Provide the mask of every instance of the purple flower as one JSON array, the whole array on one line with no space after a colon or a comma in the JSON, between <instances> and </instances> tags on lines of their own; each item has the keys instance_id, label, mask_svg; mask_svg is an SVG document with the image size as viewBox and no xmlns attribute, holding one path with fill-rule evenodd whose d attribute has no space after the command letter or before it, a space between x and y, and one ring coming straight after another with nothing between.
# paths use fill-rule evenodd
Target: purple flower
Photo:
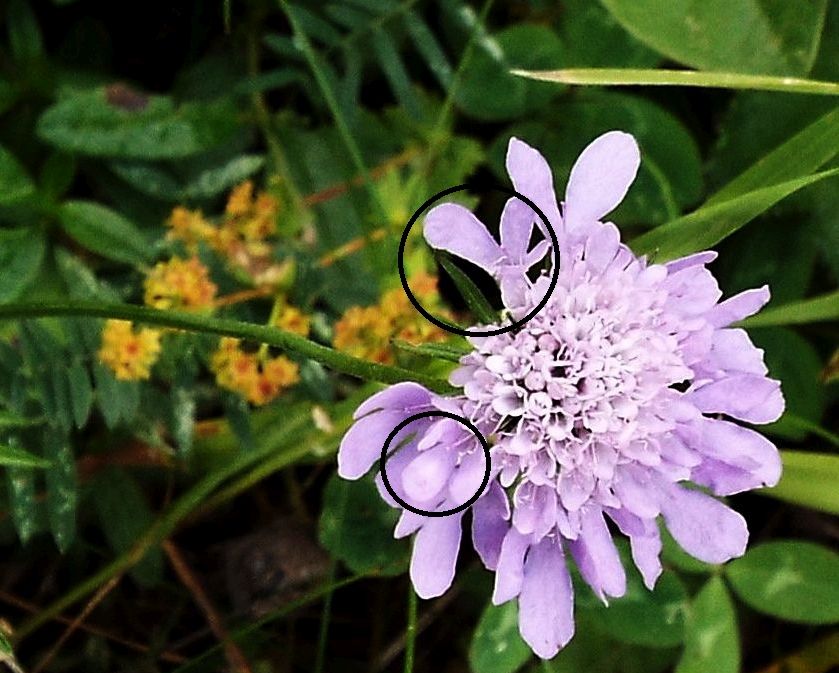
<instances>
[{"instance_id":1,"label":"purple flower","mask_svg":"<svg viewBox=\"0 0 839 673\"><path fill-rule=\"evenodd\" d=\"M546 215L558 234L561 261L558 284L545 307L518 332L470 339L475 350L464 356L449 380L464 391L455 397L440 397L413 383L400 383L373 396L359 408L339 451L339 475L354 480L376 464L386 437L400 421L423 410L442 409L466 416L491 443L491 482L472 507L472 543L486 566L495 572L494 603L518 598L520 633L539 657L552 658L574 635L573 590L567 564L574 562L583 578L603 601L625 594L626 575L607 523L609 519L629 539L632 557L647 587L652 588L661 572L659 515L676 541L694 558L717 564L743 554L749 536L744 518L704 491L683 484L690 481L719 497L777 483L782 466L775 445L737 421L758 424L775 421L785 408L778 381L768 378L762 355L743 330L729 325L758 311L770 296L767 287L744 292L720 303L721 291L706 266L716 255L707 251L664 264L651 264L621 244L617 227L601 220L620 203L634 178L641 158L633 137L615 130L598 138L584 150L572 170L560 216L550 168L537 151L514 137L509 143L506 166L515 189L532 200ZM515 315L523 315L543 297L550 279L527 271L548 254L544 242L529 250L536 215L518 199L510 199L502 213L500 245L472 213L453 203L429 211L424 232L429 244L485 267L499 282L505 305ZM404 444L387 463L388 480L405 503L430 511L441 511L467 501L479 488L485 466L483 452L469 429L449 419L426 418L406 426L393 445ZM461 515L427 517L403 510L395 531L397 538L416 533L410 575L419 596L440 596L452 583L461 536ZM380 486L384 500L399 506Z\"/></svg>"}]
</instances>

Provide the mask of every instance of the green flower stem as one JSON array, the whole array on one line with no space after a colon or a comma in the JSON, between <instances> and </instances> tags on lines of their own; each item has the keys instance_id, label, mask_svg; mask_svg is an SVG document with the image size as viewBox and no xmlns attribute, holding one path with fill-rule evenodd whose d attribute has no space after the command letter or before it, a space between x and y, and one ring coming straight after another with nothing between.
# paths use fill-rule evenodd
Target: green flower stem
<instances>
[{"instance_id":1,"label":"green flower stem","mask_svg":"<svg viewBox=\"0 0 839 673\"><path fill-rule=\"evenodd\" d=\"M413 673L414 668L415 650L415 644L417 633L417 595L412 584L409 583L409 588L407 617L406 638L404 668L404 673Z\"/></svg>"},{"instance_id":2,"label":"green flower stem","mask_svg":"<svg viewBox=\"0 0 839 673\"><path fill-rule=\"evenodd\" d=\"M438 393L452 392L452 387L441 379L405 369L362 360L289 332L273 327L188 313L160 310L125 304L107 304L79 301L11 304L0 305L0 320L18 319L53 316L85 316L126 320L165 327L234 337L267 344L297 355L317 361L336 371L366 380L392 384L408 380L419 383Z\"/></svg>"},{"instance_id":3,"label":"green flower stem","mask_svg":"<svg viewBox=\"0 0 839 673\"><path fill-rule=\"evenodd\" d=\"M639 85L660 86L687 86L694 87L773 91L802 94L839 95L839 83L795 78L720 72L658 69L620 69L592 68L590 69L568 69L539 71L511 70L512 74L536 80L567 84L606 86L635 86Z\"/></svg>"}]
</instances>

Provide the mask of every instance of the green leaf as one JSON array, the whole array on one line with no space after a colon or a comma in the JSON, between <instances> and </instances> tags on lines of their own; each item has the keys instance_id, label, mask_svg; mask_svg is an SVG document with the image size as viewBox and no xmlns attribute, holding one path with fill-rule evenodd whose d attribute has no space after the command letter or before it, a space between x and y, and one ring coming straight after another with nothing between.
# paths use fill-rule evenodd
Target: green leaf
<instances>
[{"instance_id":1,"label":"green leaf","mask_svg":"<svg viewBox=\"0 0 839 673\"><path fill-rule=\"evenodd\" d=\"M348 481L334 475L326 486L319 528L319 538L322 545L334 556L344 562L352 572L361 574L375 572L385 575L396 575L404 572L407 564L407 546L405 542L393 539L393 530L399 514L383 502L371 478L367 478L356 481Z\"/></svg>"},{"instance_id":2,"label":"green leaf","mask_svg":"<svg viewBox=\"0 0 839 673\"><path fill-rule=\"evenodd\" d=\"M751 548L744 556L729 563L725 568L726 576L735 592L741 599L756 610L789 621L810 624L826 624L839 622L839 554L823 546L805 541L773 541Z\"/></svg>"},{"instance_id":3,"label":"green leaf","mask_svg":"<svg viewBox=\"0 0 839 673\"><path fill-rule=\"evenodd\" d=\"M399 54L388 32L379 28L373 29L371 47L380 65L397 100L411 116L417 119L421 117L420 105L407 72Z\"/></svg>"},{"instance_id":4,"label":"green leaf","mask_svg":"<svg viewBox=\"0 0 839 673\"><path fill-rule=\"evenodd\" d=\"M637 254L651 254L657 262L669 260L696 252L713 246L786 197L805 187L839 174L839 169L833 169L756 190L724 202L702 207L692 213L662 225L633 240L630 245Z\"/></svg>"},{"instance_id":5,"label":"green leaf","mask_svg":"<svg viewBox=\"0 0 839 673\"><path fill-rule=\"evenodd\" d=\"M237 125L235 109L226 100L207 103L189 103L177 106L168 97L148 96L132 91L125 92L131 101L119 100L124 94L111 87L107 92L103 89L76 93L61 100L45 111L37 122L37 134L43 140L65 151L103 157L143 159L147 160L181 158L208 150L229 139L235 131Z\"/></svg>"},{"instance_id":6,"label":"green leaf","mask_svg":"<svg viewBox=\"0 0 839 673\"><path fill-rule=\"evenodd\" d=\"M22 228L15 229L0 229L0 303L12 301L18 298L36 279L41 268L46 247L46 242L42 233L37 230Z\"/></svg>"},{"instance_id":7,"label":"green leaf","mask_svg":"<svg viewBox=\"0 0 839 673\"><path fill-rule=\"evenodd\" d=\"M101 527L113 551L118 554L122 554L131 548L139 537L152 525L154 518L143 493L136 480L123 470L112 468L97 475L92 492ZM159 546L153 546L146 552L141 561L132 568L131 575L141 586L148 587L155 586L161 581L163 573L163 557Z\"/></svg>"},{"instance_id":8,"label":"green leaf","mask_svg":"<svg viewBox=\"0 0 839 673\"><path fill-rule=\"evenodd\" d=\"M839 480L839 455L812 452L783 450L781 454L783 463L783 470L780 482L774 488L760 489L758 493L803 506L821 510L839 516L839 490L835 487Z\"/></svg>"},{"instance_id":9,"label":"green leaf","mask_svg":"<svg viewBox=\"0 0 839 673\"><path fill-rule=\"evenodd\" d=\"M457 363L466 354L472 350L471 346L461 344L447 343L437 344L433 343L416 345L402 340L395 340L391 343L398 349L412 354L444 360Z\"/></svg>"},{"instance_id":10,"label":"green leaf","mask_svg":"<svg viewBox=\"0 0 839 673\"><path fill-rule=\"evenodd\" d=\"M777 184L786 180L808 175L819 169L839 153L839 108L836 108L813 122L759 160L708 199L706 205L723 202L770 184Z\"/></svg>"},{"instance_id":11,"label":"green leaf","mask_svg":"<svg viewBox=\"0 0 839 673\"><path fill-rule=\"evenodd\" d=\"M468 307L477 320L485 324L492 324L498 322L498 312L494 310L480 290L470 278L453 263L447 254L443 253L437 255L440 264L451 278Z\"/></svg>"},{"instance_id":12,"label":"green leaf","mask_svg":"<svg viewBox=\"0 0 839 673\"><path fill-rule=\"evenodd\" d=\"M679 651L675 648L647 648L635 645L631 645L614 640L603 631L598 621L590 616L579 613L575 618L576 624L575 635L569 644L559 652L555 658L542 664L542 670L536 669L531 673L611 673L658 673L667 669L672 670L672 665Z\"/></svg>"},{"instance_id":13,"label":"green leaf","mask_svg":"<svg viewBox=\"0 0 839 673\"><path fill-rule=\"evenodd\" d=\"M6 18L8 23L8 32L11 49L14 59L18 63L25 63L36 59L43 54L43 37L34 10L26 0L12 0L8 5Z\"/></svg>"},{"instance_id":14,"label":"green leaf","mask_svg":"<svg viewBox=\"0 0 839 673\"><path fill-rule=\"evenodd\" d=\"M469 660L473 673L513 673L521 668L533 656L530 648L522 639L518 631L518 610L517 601L513 600L499 606L489 603L484 610L473 635L469 651Z\"/></svg>"},{"instance_id":15,"label":"green leaf","mask_svg":"<svg viewBox=\"0 0 839 673\"><path fill-rule=\"evenodd\" d=\"M35 478L35 472L28 468L17 468L9 467L7 471L7 482L10 501L12 520L21 542L25 544L33 535L41 529L40 507L36 499Z\"/></svg>"},{"instance_id":16,"label":"green leaf","mask_svg":"<svg viewBox=\"0 0 839 673\"><path fill-rule=\"evenodd\" d=\"M96 402L107 427L113 429L120 422L122 406L120 399L121 390L119 383L110 371L99 362L95 362L92 367L93 377L95 382Z\"/></svg>"},{"instance_id":17,"label":"green leaf","mask_svg":"<svg viewBox=\"0 0 839 673\"><path fill-rule=\"evenodd\" d=\"M182 457L188 456L192 449L194 434L196 404L194 388L181 385L176 385L173 389L171 395L172 399L171 420L172 424L171 431L176 444Z\"/></svg>"},{"instance_id":18,"label":"green leaf","mask_svg":"<svg viewBox=\"0 0 839 673\"><path fill-rule=\"evenodd\" d=\"M26 417L7 411L0 411L0 431L15 428L22 428L38 426L44 423L45 419L41 417L31 418L33 417Z\"/></svg>"},{"instance_id":19,"label":"green leaf","mask_svg":"<svg viewBox=\"0 0 839 673\"><path fill-rule=\"evenodd\" d=\"M62 227L69 236L88 249L108 259L131 264L142 264L150 260L149 246L144 236L131 222L115 211L94 202L82 201L67 201L60 207L59 216Z\"/></svg>"},{"instance_id":20,"label":"green leaf","mask_svg":"<svg viewBox=\"0 0 839 673\"><path fill-rule=\"evenodd\" d=\"M828 0L814 0L802 3L791 3L784 0L705 0L701 3L690 0L600 0L628 32L669 58L699 69L769 74L793 75L807 73L815 60Z\"/></svg>"},{"instance_id":21,"label":"green leaf","mask_svg":"<svg viewBox=\"0 0 839 673\"><path fill-rule=\"evenodd\" d=\"M549 27L526 24L519 24L505 29L478 43L468 62L463 65L454 95L454 100L458 107L468 115L478 119L491 121L517 118L544 106L559 92L556 88L543 84L526 81L509 73L512 68L525 68L554 67L564 61L564 48L556 34Z\"/></svg>"},{"instance_id":22,"label":"green leaf","mask_svg":"<svg viewBox=\"0 0 839 673\"><path fill-rule=\"evenodd\" d=\"M828 294L767 309L741 322L744 327L756 327L799 324L834 320L839 319L839 291Z\"/></svg>"},{"instance_id":23,"label":"green leaf","mask_svg":"<svg viewBox=\"0 0 839 673\"><path fill-rule=\"evenodd\" d=\"M0 205L4 206L16 203L32 195L34 191L34 184L21 165L9 151L0 146Z\"/></svg>"},{"instance_id":24,"label":"green leaf","mask_svg":"<svg viewBox=\"0 0 839 673\"><path fill-rule=\"evenodd\" d=\"M70 366L67 372L67 378L69 383L73 417L77 428L82 428L86 423L92 407L93 399L93 388L88 370L81 362L75 360Z\"/></svg>"},{"instance_id":25,"label":"green leaf","mask_svg":"<svg viewBox=\"0 0 839 673\"><path fill-rule=\"evenodd\" d=\"M607 608L588 591L579 597L579 610L592 618L612 637L623 642L642 646L666 648L681 644L684 636L684 621L688 606L688 598L684 585L673 571L665 571L660 577L653 591L647 590L637 572L627 572L627 591L623 597L611 600Z\"/></svg>"},{"instance_id":26,"label":"green leaf","mask_svg":"<svg viewBox=\"0 0 839 673\"><path fill-rule=\"evenodd\" d=\"M839 84L831 82L798 78L749 75L733 72L720 72L656 69L603 68L572 69L540 70L511 69L510 74L532 80L567 85L614 86L675 86L785 92L790 93L835 96L839 94Z\"/></svg>"},{"instance_id":27,"label":"green leaf","mask_svg":"<svg viewBox=\"0 0 839 673\"><path fill-rule=\"evenodd\" d=\"M736 615L733 603L724 583L719 577L712 577L694 598L686 623L684 653L674 673L706 673L710 671L717 673L740 673L740 657L739 634Z\"/></svg>"},{"instance_id":28,"label":"green leaf","mask_svg":"<svg viewBox=\"0 0 839 673\"><path fill-rule=\"evenodd\" d=\"M760 328L749 331L754 344L765 350L764 357L771 376L781 380L787 411L814 423L819 422L826 404L826 394L825 387L820 379L822 364L821 358L813 346L796 332L783 328ZM805 432L793 430L789 437L797 439L803 439Z\"/></svg>"},{"instance_id":29,"label":"green leaf","mask_svg":"<svg viewBox=\"0 0 839 673\"><path fill-rule=\"evenodd\" d=\"M58 199L69 190L76 175L77 163L73 155L59 151L51 153L44 162L41 168L39 176L39 183L40 191L50 199Z\"/></svg>"},{"instance_id":30,"label":"green leaf","mask_svg":"<svg viewBox=\"0 0 839 673\"><path fill-rule=\"evenodd\" d=\"M14 446L10 442L8 445L0 444L0 465L11 466L19 468L43 468L50 467L51 463L41 458L22 449Z\"/></svg>"},{"instance_id":31,"label":"green leaf","mask_svg":"<svg viewBox=\"0 0 839 673\"><path fill-rule=\"evenodd\" d=\"M55 429L47 429L44 433L44 456L51 461L52 465L46 472L46 483L47 489L46 504L48 519L53 537L60 552L65 553L74 539L76 532L76 510L78 495L74 455L67 436Z\"/></svg>"}]
</instances>

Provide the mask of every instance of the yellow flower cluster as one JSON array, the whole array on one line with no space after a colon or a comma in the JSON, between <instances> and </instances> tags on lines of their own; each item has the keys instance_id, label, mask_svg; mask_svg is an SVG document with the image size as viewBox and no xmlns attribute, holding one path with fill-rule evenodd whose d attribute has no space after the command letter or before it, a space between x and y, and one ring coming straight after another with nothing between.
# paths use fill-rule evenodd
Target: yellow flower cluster
<instances>
[{"instance_id":1,"label":"yellow flower cluster","mask_svg":"<svg viewBox=\"0 0 839 673\"><path fill-rule=\"evenodd\" d=\"M142 380L149 379L151 368L158 359L161 349L161 332L150 328L142 328L135 330L131 322L120 320L107 320L102 335L102 344L98 353L100 361L112 371L118 380Z\"/></svg>"},{"instance_id":2,"label":"yellow flower cluster","mask_svg":"<svg viewBox=\"0 0 839 673\"><path fill-rule=\"evenodd\" d=\"M166 310L174 309L196 311L212 308L217 289L216 285L210 280L208 269L195 256L185 260L176 256L166 262L159 262L147 276L144 282L145 295L144 300L146 305L154 308Z\"/></svg>"},{"instance_id":3,"label":"yellow flower cluster","mask_svg":"<svg viewBox=\"0 0 839 673\"><path fill-rule=\"evenodd\" d=\"M391 344L392 340L403 340L414 344L440 342L447 338L446 332L428 322L411 304L403 290L399 288L386 292L377 305L366 307L350 307L336 324L333 342L335 347L363 359L389 364L395 360ZM429 308L445 316L445 311L439 311L439 297L437 293L436 279L426 274L421 274L411 278L410 285L413 293Z\"/></svg>"},{"instance_id":4,"label":"yellow flower cluster","mask_svg":"<svg viewBox=\"0 0 839 673\"><path fill-rule=\"evenodd\" d=\"M276 233L276 225L279 203L274 197L264 192L255 193L253 182L247 181L234 188L229 196L224 215L217 226L205 219L201 211L192 211L179 206L174 209L167 222L169 229L167 239L182 241L193 254L197 251L199 243L203 242L227 260L230 265L246 273L258 284L272 284L278 281L284 269L272 260L272 244L267 240Z\"/></svg>"},{"instance_id":5,"label":"yellow flower cluster","mask_svg":"<svg viewBox=\"0 0 839 673\"><path fill-rule=\"evenodd\" d=\"M226 337L221 339L218 350L212 356L210 365L219 386L240 394L252 404L261 406L275 399L281 392L299 381L299 365L282 355L271 357L264 347L252 353L244 350L239 339ZM290 306L284 306L275 322L277 326L304 336L308 334L309 326L309 318L298 309Z\"/></svg>"}]
</instances>

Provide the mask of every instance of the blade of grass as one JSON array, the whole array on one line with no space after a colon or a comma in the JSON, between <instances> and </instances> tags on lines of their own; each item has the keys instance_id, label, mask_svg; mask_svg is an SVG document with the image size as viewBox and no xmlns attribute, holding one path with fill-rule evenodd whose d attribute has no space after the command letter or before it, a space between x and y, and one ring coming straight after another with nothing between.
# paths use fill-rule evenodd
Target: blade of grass
<instances>
[{"instance_id":1,"label":"blade of grass","mask_svg":"<svg viewBox=\"0 0 839 673\"><path fill-rule=\"evenodd\" d=\"M447 255L440 253L438 257L438 261L450 277L470 310L477 320L485 324L492 324L498 321L498 312L495 311L476 285L466 274L455 265Z\"/></svg>"},{"instance_id":2,"label":"blade of grass","mask_svg":"<svg viewBox=\"0 0 839 673\"><path fill-rule=\"evenodd\" d=\"M839 479L839 455L812 452L781 450L784 471L781 479L776 487L757 490L757 493L800 505L817 509L839 515L839 492L836 488L836 484Z\"/></svg>"},{"instance_id":3,"label":"blade of grass","mask_svg":"<svg viewBox=\"0 0 839 673\"><path fill-rule=\"evenodd\" d=\"M0 320L55 316L86 316L102 318L113 318L186 330L234 337L267 344L297 355L317 361L336 371L366 380L392 384L408 380L418 382L436 392L449 392L453 390L445 381L397 367L368 362L294 334L277 328L232 320L172 311L166 311L125 304L105 304L81 301L69 301L32 304L10 304L0 305Z\"/></svg>"},{"instance_id":4,"label":"blade of grass","mask_svg":"<svg viewBox=\"0 0 839 673\"><path fill-rule=\"evenodd\" d=\"M839 84L833 82L812 80L789 77L781 77L704 71L656 69L629 69L585 68L536 71L520 70L511 70L511 74L536 80L566 84L604 86L680 86L750 90L775 91L800 94L839 95Z\"/></svg>"},{"instance_id":5,"label":"blade of grass","mask_svg":"<svg viewBox=\"0 0 839 673\"><path fill-rule=\"evenodd\" d=\"M694 212L655 228L632 241L630 245L637 254L651 254L656 261L665 261L710 248L789 195L805 187L825 179L839 175L839 169L833 169L756 190L724 202L704 205Z\"/></svg>"},{"instance_id":6,"label":"blade of grass","mask_svg":"<svg viewBox=\"0 0 839 673\"><path fill-rule=\"evenodd\" d=\"M804 300L770 308L739 323L746 327L760 327L798 324L839 319L839 291Z\"/></svg>"}]
</instances>

